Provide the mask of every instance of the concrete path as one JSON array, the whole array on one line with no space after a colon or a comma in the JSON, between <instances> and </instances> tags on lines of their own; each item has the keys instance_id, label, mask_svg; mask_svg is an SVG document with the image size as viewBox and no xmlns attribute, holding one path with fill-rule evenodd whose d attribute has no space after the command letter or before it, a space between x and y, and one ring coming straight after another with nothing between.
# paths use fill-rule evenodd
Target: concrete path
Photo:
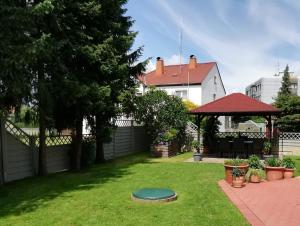
<instances>
[{"instance_id":1,"label":"concrete path","mask_svg":"<svg viewBox=\"0 0 300 226\"><path fill-rule=\"evenodd\" d=\"M258 184L251 183L247 183L245 187L241 188L234 188L223 180L219 181L219 185L232 202L236 205L251 225L258 226L266 225L267 226L300 226L300 178L293 178L270 182L262 182Z\"/></svg>"},{"instance_id":2,"label":"concrete path","mask_svg":"<svg viewBox=\"0 0 300 226\"><path fill-rule=\"evenodd\" d=\"M220 158L208 157L204 157L203 156L202 161L196 162L194 162L194 159L192 158L187 159L185 162L189 162L196 163L222 163L223 165L225 159L226 160L225 158Z\"/></svg>"}]
</instances>

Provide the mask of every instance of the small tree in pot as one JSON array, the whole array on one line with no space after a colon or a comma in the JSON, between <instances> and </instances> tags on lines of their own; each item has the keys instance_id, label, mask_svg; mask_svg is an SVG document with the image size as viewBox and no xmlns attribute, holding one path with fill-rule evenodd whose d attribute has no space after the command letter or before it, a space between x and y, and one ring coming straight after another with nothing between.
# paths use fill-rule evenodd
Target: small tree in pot
<instances>
[{"instance_id":1,"label":"small tree in pot","mask_svg":"<svg viewBox=\"0 0 300 226\"><path fill-rule=\"evenodd\" d=\"M267 180L270 181L278 180L283 179L284 166L283 168L282 163L283 162L279 159L274 157L272 157L265 160L265 167Z\"/></svg>"},{"instance_id":2,"label":"small tree in pot","mask_svg":"<svg viewBox=\"0 0 300 226\"><path fill-rule=\"evenodd\" d=\"M233 167L232 174L233 179L232 184L232 186L236 188L240 188L242 187L244 182L243 177L244 174L242 170L236 167L234 169Z\"/></svg>"},{"instance_id":3,"label":"small tree in pot","mask_svg":"<svg viewBox=\"0 0 300 226\"><path fill-rule=\"evenodd\" d=\"M283 165L285 169L284 170L284 178L292 178L294 176L295 168L296 170L295 166L295 162L289 157L285 157L282 162L282 166Z\"/></svg>"},{"instance_id":4,"label":"small tree in pot","mask_svg":"<svg viewBox=\"0 0 300 226\"><path fill-rule=\"evenodd\" d=\"M264 172L262 163L260 161L259 157L255 155L251 155L248 160L249 166L249 168L245 176L246 180L253 183L259 183L265 176L265 172Z\"/></svg>"},{"instance_id":5,"label":"small tree in pot","mask_svg":"<svg viewBox=\"0 0 300 226\"><path fill-rule=\"evenodd\" d=\"M249 165L247 160L239 159L229 159L224 161L225 175L225 181L226 179L227 183L232 184L233 178L232 173L234 168L236 168L240 169L243 173L243 175L245 175L248 169Z\"/></svg>"},{"instance_id":6,"label":"small tree in pot","mask_svg":"<svg viewBox=\"0 0 300 226\"><path fill-rule=\"evenodd\" d=\"M202 159L201 149L201 145L199 141L194 140L192 143L192 144L194 151L193 153L194 161L201 161Z\"/></svg>"},{"instance_id":7,"label":"small tree in pot","mask_svg":"<svg viewBox=\"0 0 300 226\"><path fill-rule=\"evenodd\" d=\"M271 155L272 148L272 144L271 142L266 140L265 142L264 140L262 152L263 154L263 159L265 159L265 160L269 158L273 157L273 155Z\"/></svg>"}]
</instances>

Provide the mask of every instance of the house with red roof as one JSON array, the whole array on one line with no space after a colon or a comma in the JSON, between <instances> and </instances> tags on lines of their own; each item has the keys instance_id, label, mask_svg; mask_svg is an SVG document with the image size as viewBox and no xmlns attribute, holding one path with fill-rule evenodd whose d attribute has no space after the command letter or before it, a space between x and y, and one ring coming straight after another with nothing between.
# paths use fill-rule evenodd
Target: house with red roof
<instances>
[{"instance_id":1,"label":"house with red roof","mask_svg":"<svg viewBox=\"0 0 300 226\"><path fill-rule=\"evenodd\" d=\"M140 83L139 94L144 94L148 90L150 86L154 86L159 89L164 90L170 95L174 95L193 102L198 105L202 105L213 101L226 95L226 93L218 67L216 62L207 62L199 63L194 55L191 55L188 64L164 65L164 60L158 56L156 63L156 69L139 77Z\"/></svg>"},{"instance_id":2,"label":"house with red roof","mask_svg":"<svg viewBox=\"0 0 300 226\"><path fill-rule=\"evenodd\" d=\"M188 64L164 65L164 60L158 56L155 70L149 72L139 77L140 82L139 93L137 94L143 95L151 86L155 86L158 89L165 90L170 95L174 95L180 97L185 100L188 100L200 106L220 98L226 95L225 88L216 62L207 62L199 63L194 55L191 55ZM224 131L225 117L220 117L220 120L223 126L219 127L221 131Z\"/></svg>"}]
</instances>

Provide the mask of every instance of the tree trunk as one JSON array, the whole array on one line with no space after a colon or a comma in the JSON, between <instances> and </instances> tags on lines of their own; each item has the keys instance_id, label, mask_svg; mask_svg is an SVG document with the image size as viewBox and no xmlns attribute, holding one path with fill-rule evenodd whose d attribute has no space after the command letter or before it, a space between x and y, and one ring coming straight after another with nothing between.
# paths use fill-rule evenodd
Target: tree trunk
<instances>
[{"instance_id":1,"label":"tree trunk","mask_svg":"<svg viewBox=\"0 0 300 226\"><path fill-rule=\"evenodd\" d=\"M72 163L71 163L73 171L74 170L80 170L81 168L81 162L82 144L82 130L83 122L82 124L83 119L81 116L77 121L76 119L75 132L75 139L72 154Z\"/></svg>"},{"instance_id":2,"label":"tree trunk","mask_svg":"<svg viewBox=\"0 0 300 226\"><path fill-rule=\"evenodd\" d=\"M43 110L39 106L39 160L38 175L41 176L47 175L47 163L46 142L46 133L45 118Z\"/></svg>"},{"instance_id":3,"label":"tree trunk","mask_svg":"<svg viewBox=\"0 0 300 226\"><path fill-rule=\"evenodd\" d=\"M101 116L97 115L96 116L96 159L96 163L101 163L105 162L104 152L103 143L103 139L104 133L103 135L104 127L103 122Z\"/></svg>"}]
</instances>

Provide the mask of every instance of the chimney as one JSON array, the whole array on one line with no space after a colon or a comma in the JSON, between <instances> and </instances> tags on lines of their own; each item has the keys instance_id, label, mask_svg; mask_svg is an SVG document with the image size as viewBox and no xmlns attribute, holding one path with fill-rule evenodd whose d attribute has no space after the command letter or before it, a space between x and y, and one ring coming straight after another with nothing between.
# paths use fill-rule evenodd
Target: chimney
<instances>
[{"instance_id":1,"label":"chimney","mask_svg":"<svg viewBox=\"0 0 300 226\"><path fill-rule=\"evenodd\" d=\"M156 75L160 76L164 74L164 62L162 58L158 57L157 56L156 67Z\"/></svg>"},{"instance_id":2,"label":"chimney","mask_svg":"<svg viewBox=\"0 0 300 226\"><path fill-rule=\"evenodd\" d=\"M194 55L190 55L189 65L189 69L195 69L197 66L197 60L195 56Z\"/></svg>"}]
</instances>

